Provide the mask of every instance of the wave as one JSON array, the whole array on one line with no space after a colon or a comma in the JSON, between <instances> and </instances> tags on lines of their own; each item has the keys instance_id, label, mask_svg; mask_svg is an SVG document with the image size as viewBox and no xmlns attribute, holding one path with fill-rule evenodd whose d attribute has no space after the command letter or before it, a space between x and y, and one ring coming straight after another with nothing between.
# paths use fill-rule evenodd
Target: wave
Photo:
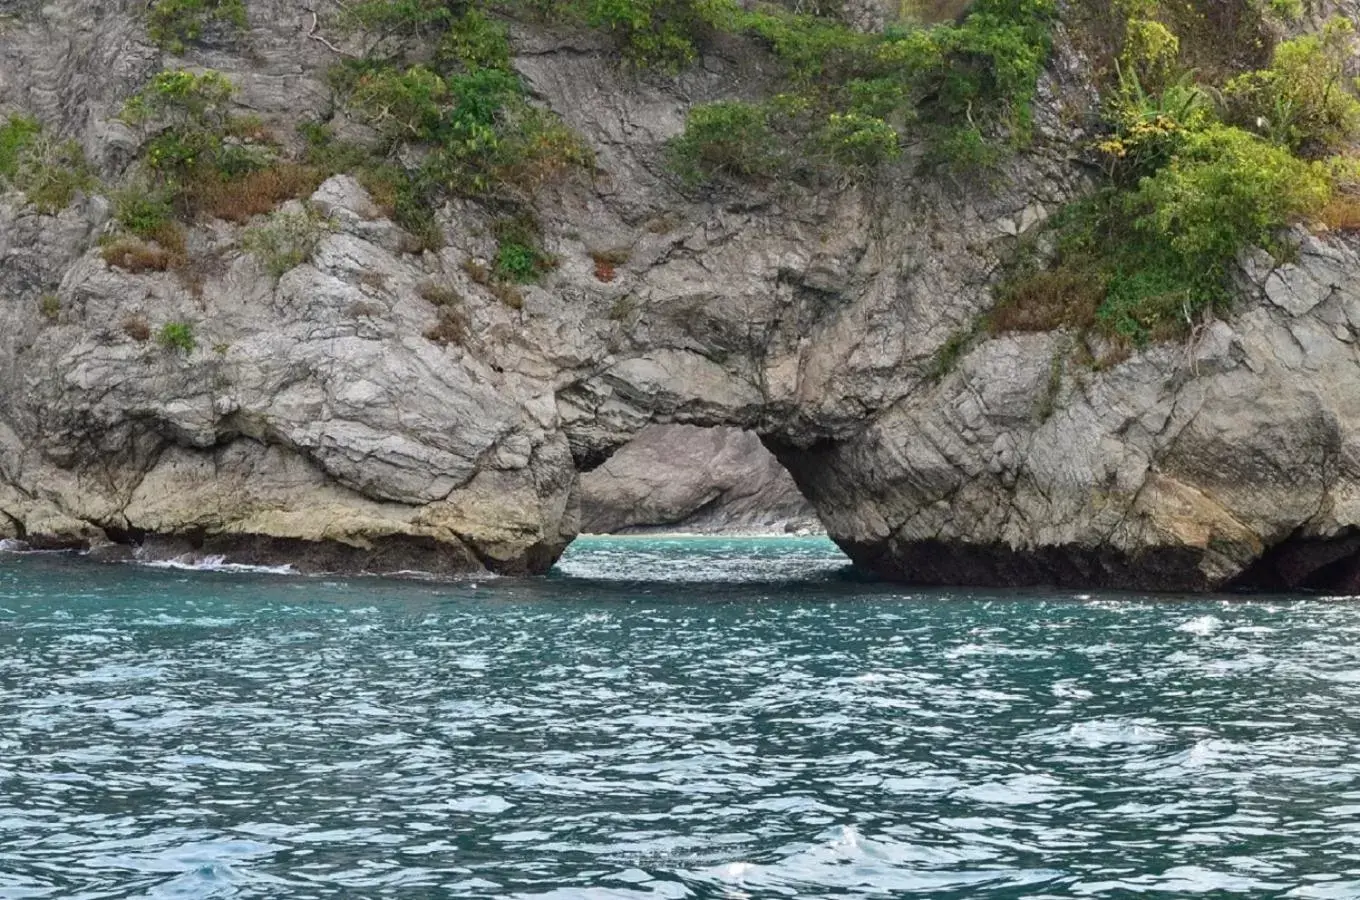
<instances>
[{"instance_id":1,"label":"wave","mask_svg":"<svg viewBox=\"0 0 1360 900\"><path fill-rule=\"evenodd\" d=\"M298 574L291 564L273 565L252 565L227 562L226 557L219 555L207 555L199 557L185 556L168 559L156 559L152 560L134 559L133 564L155 569L203 572L244 573L280 575L294 575Z\"/></svg>"}]
</instances>

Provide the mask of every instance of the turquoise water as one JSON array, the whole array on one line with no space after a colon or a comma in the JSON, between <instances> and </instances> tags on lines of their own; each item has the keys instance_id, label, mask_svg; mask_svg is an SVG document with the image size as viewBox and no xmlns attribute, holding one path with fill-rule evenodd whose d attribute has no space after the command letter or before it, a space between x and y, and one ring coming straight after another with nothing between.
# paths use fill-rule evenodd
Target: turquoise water
<instances>
[{"instance_id":1,"label":"turquoise water","mask_svg":"<svg viewBox=\"0 0 1360 900\"><path fill-rule=\"evenodd\" d=\"M1131 596L912 591L850 578L830 544L818 540L672 541L632 539L578 542L553 578L454 585L109 568L53 556L0 556L0 898L897 897L970 898L1263 897L1360 898L1360 604L1292 598L1153 600Z\"/></svg>"}]
</instances>

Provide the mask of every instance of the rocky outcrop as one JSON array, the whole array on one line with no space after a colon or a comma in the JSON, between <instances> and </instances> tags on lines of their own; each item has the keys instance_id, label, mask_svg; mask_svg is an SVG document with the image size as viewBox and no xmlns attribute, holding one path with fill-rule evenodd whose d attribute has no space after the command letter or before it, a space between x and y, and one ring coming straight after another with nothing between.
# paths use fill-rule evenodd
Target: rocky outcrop
<instances>
[{"instance_id":1,"label":"rocky outcrop","mask_svg":"<svg viewBox=\"0 0 1360 900\"><path fill-rule=\"evenodd\" d=\"M915 175L909 160L868 185L781 186L731 193L690 193L667 174L661 150L691 102L760 87L763 72L741 47L722 47L674 82L622 72L596 38L519 29L517 64L538 98L565 118L595 149L598 169L536 198L557 268L511 309L468 274L492 255L488 213L470 204L451 204L439 214L448 246L420 254L348 176L330 179L312 199L330 223L314 259L276 280L240 248L240 228L217 222L192 231L195 278L129 273L106 266L95 247L110 212L97 196L48 217L9 194L0 208L0 533L47 546L131 542L165 553L218 552L256 562L299 558L319 569L543 572L579 530L581 478L651 424L730 426L756 433L789 471L834 538L860 564L894 578L933 583L1052 583L1199 590L1235 585L1353 587L1360 512L1360 251L1345 237L1303 235L1295 262L1244 259L1240 308L1182 345L1153 346L1103 370L1081 364L1071 334L980 336L943 372L940 350L992 305L991 285L1018 241L1084 187L1084 171L1069 158L1082 137L1068 125L1090 99L1074 62L1060 54L1044 84L1035 145L989 181ZM133 139L114 119L120 103L161 63L139 24L142 4L113 0L0 1L0 103L28 109L79 140L108 176L127 162ZM281 134L330 106L322 74L334 56L310 34L313 16L298 4L251 0L251 33L239 44L197 48L185 62L220 69L240 85L240 103ZM438 344L424 336L438 316L427 286L458 295L469 325L462 343ZM192 323L197 347L188 355L140 339L128 320ZM625 258L612 281L597 280L592 252Z\"/></svg>"},{"instance_id":2,"label":"rocky outcrop","mask_svg":"<svg viewBox=\"0 0 1360 900\"><path fill-rule=\"evenodd\" d=\"M819 531L816 514L781 464L766 450L756 435L735 429L682 426L650 426L609 458L604 464L581 477L582 531L589 533L659 531L716 532Z\"/></svg>"}]
</instances>

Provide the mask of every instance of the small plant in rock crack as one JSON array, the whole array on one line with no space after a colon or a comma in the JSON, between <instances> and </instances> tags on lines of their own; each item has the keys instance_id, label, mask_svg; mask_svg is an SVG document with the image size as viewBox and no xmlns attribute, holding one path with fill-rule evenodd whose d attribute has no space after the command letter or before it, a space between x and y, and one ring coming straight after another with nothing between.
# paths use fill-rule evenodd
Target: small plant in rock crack
<instances>
[{"instance_id":1,"label":"small plant in rock crack","mask_svg":"<svg viewBox=\"0 0 1360 900\"><path fill-rule=\"evenodd\" d=\"M283 210L273 213L264 224L247 229L242 242L243 246L257 257L271 275L276 278L310 260L323 238L332 228L328 219L311 210Z\"/></svg>"},{"instance_id":2,"label":"small plant in rock crack","mask_svg":"<svg viewBox=\"0 0 1360 900\"><path fill-rule=\"evenodd\" d=\"M157 343L163 348L186 356L193 352L196 346L196 341L191 323L180 321L172 321L165 323L157 334Z\"/></svg>"},{"instance_id":3,"label":"small plant in rock crack","mask_svg":"<svg viewBox=\"0 0 1360 900\"><path fill-rule=\"evenodd\" d=\"M244 0L153 0L148 6L147 30L149 38L162 49L175 54L184 53L187 44L200 40L204 35L205 30L214 26L225 26L234 31L244 30L247 25L247 15Z\"/></svg>"}]
</instances>

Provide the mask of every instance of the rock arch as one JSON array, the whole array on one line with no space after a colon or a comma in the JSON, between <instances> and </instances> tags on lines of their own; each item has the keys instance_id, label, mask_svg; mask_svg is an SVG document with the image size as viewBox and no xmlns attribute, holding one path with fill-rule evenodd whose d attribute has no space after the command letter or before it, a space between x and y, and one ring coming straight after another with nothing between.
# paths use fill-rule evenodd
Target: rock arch
<instances>
[{"instance_id":1,"label":"rock arch","mask_svg":"<svg viewBox=\"0 0 1360 900\"><path fill-rule=\"evenodd\" d=\"M1073 333L991 334L981 325L1001 266L1024 236L1083 188L1084 176L1062 150L1077 138L1058 115L1059 100L1090 102L1085 87L1047 78L1035 113L1036 144L988 180L919 176L907 164L875 181L688 194L665 173L662 143L682 127L685 104L762 86L760 68L739 55L713 56L669 85L632 78L599 49L543 34L516 64L535 92L595 147L599 172L544 191L536 202L558 270L505 303L474 275L492 254L489 212L467 203L441 211L447 247L421 254L349 177L330 179L311 200L334 224L312 260L275 281L239 249L238 230L221 222L195 230L196 251L215 262L194 285L166 273L135 275L106 265L93 245L110 212L97 198L45 217L11 194L0 203L0 534L46 545L96 545L111 537L258 559L314 555L319 567L543 572L578 531L578 477L650 423L729 425L755 431L790 471L834 537L860 565L902 580L1207 589L1242 583L1318 586L1345 569L1360 516L1360 252L1347 237L1299 235L1299 256L1289 264L1243 259L1240 306L1231 319L1205 325L1187 346L1151 346L1104 370L1085 364ZM155 64L124 3L110 0L88 29L88 3L59 2L0 34L1 82L80 134L92 158L114 168L127 140L115 122L118 105ZM254 57L215 50L211 61L239 83L243 102L282 132L324 107L327 52L300 29L297 7L253 5ZM192 322L197 347L187 355L143 340L146 327ZM33 80L61 60L63 78L91 81L62 105ZM434 296L456 303L464 328L443 328ZM601 280L591 255L621 259L615 279ZM46 294L58 298L55 317L41 310Z\"/></svg>"}]
</instances>

